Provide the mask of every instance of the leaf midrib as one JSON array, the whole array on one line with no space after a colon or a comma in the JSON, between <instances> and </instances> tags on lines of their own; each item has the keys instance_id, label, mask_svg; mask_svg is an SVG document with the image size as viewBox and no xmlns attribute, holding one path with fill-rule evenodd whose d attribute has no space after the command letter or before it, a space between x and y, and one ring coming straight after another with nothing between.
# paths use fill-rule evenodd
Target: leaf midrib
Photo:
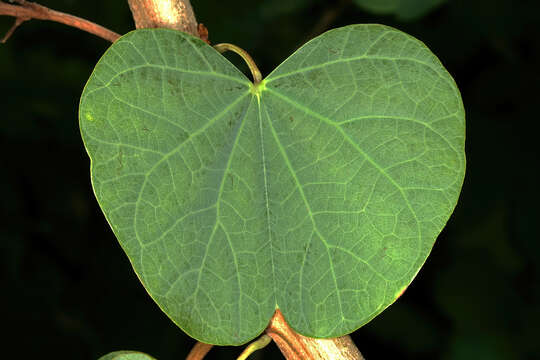
<instances>
[{"instance_id":1,"label":"leaf midrib","mask_svg":"<svg viewBox=\"0 0 540 360\"><path fill-rule=\"evenodd\" d=\"M268 180L267 173L266 160L264 148L264 135L262 117L261 95L259 94L257 97L257 103L259 123L259 132L261 148L261 155L263 168L264 190L265 199L266 215L268 234L268 238L270 249L271 262L272 270L272 291L274 298L274 305L276 309L278 308L277 299L277 290L275 276L275 272L274 253L272 241L272 235L270 221L270 210L268 190Z\"/></svg>"},{"instance_id":2,"label":"leaf midrib","mask_svg":"<svg viewBox=\"0 0 540 360\"><path fill-rule=\"evenodd\" d=\"M306 261L306 257L309 251L309 249L313 240L313 235L317 235L324 244L326 249L333 281L335 286L339 309L343 320L345 320L343 309L343 306L340 294L333 262L332 257L328 252L329 248L329 244L319 230L314 218L313 217L311 207L304 192L304 190L290 162L289 158L280 141L266 109L265 109L267 121L273 137L278 147L282 157L285 162L290 173L294 180L306 208L313 227L313 231L309 239L300 269L299 282L300 280L299 289L300 303L303 303L303 293L302 282L304 271L303 271ZM305 314L303 311L303 315L305 319Z\"/></svg>"}]
</instances>

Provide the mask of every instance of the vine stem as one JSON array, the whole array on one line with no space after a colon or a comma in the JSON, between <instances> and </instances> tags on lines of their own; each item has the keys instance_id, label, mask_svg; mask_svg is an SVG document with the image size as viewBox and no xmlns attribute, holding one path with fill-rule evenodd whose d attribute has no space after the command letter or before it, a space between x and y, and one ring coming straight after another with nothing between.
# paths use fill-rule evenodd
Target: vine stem
<instances>
[{"instance_id":1,"label":"vine stem","mask_svg":"<svg viewBox=\"0 0 540 360\"><path fill-rule=\"evenodd\" d=\"M273 339L287 360L365 360L348 334L337 338L323 339L319 339L307 337L297 333L288 325L279 309L277 309L266 330L266 334Z\"/></svg>"},{"instance_id":2,"label":"vine stem","mask_svg":"<svg viewBox=\"0 0 540 360\"><path fill-rule=\"evenodd\" d=\"M191 350L186 359L187 360L202 360L211 349L212 349L213 345L201 342L197 342L193 348Z\"/></svg>"},{"instance_id":3,"label":"vine stem","mask_svg":"<svg viewBox=\"0 0 540 360\"><path fill-rule=\"evenodd\" d=\"M236 360L247 360L247 359L252 353L265 347L272 341L271 337L265 334L263 334L260 338L248 345L242 353Z\"/></svg>"},{"instance_id":4,"label":"vine stem","mask_svg":"<svg viewBox=\"0 0 540 360\"><path fill-rule=\"evenodd\" d=\"M127 0L135 22L136 28L167 28L179 30L190 34L197 37L199 36L199 28L196 20L195 15L189 0Z\"/></svg>"},{"instance_id":5,"label":"vine stem","mask_svg":"<svg viewBox=\"0 0 540 360\"><path fill-rule=\"evenodd\" d=\"M5 43L13 33L17 27L27 20L34 19L54 21L68 25L93 34L111 42L113 42L120 37L120 35L104 27L87 20L68 14L51 9L36 3L23 0L12 0L16 5L6 3L0 0L0 15L5 15L15 17L15 22L0 41L1 43Z\"/></svg>"}]
</instances>

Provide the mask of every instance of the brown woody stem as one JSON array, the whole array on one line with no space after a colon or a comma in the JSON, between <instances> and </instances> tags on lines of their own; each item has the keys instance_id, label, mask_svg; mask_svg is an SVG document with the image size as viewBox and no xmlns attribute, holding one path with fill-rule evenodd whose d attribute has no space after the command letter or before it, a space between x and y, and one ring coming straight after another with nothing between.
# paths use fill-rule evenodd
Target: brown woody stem
<instances>
[{"instance_id":1,"label":"brown woody stem","mask_svg":"<svg viewBox=\"0 0 540 360\"><path fill-rule=\"evenodd\" d=\"M364 359L359 351L348 335L336 338L326 339L318 339L306 337L297 333L288 326L280 310L278 309L271 320L270 324L266 330L266 332L276 343L287 360L362 360Z\"/></svg>"},{"instance_id":2,"label":"brown woody stem","mask_svg":"<svg viewBox=\"0 0 540 360\"><path fill-rule=\"evenodd\" d=\"M187 360L202 360L211 349L213 345L200 342L197 342L193 348L191 350L186 359Z\"/></svg>"},{"instance_id":3,"label":"brown woody stem","mask_svg":"<svg viewBox=\"0 0 540 360\"><path fill-rule=\"evenodd\" d=\"M4 2L0 1L0 15L4 15L11 16L16 18L14 25L8 31L1 41L4 42L10 37L15 29L22 23L27 20L34 19L54 21L91 33L109 41L114 42L120 35L110 30L92 22L72 15L50 9L36 3L23 0L15 0L16 5L8 4Z\"/></svg>"},{"instance_id":4,"label":"brown woody stem","mask_svg":"<svg viewBox=\"0 0 540 360\"><path fill-rule=\"evenodd\" d=\"M191 5L189 0L128 0L129 5L135 22L136 28L167 28L179 30L190 34L197 37L199 36L198 25Z\"/></svg>"}]
</instances>

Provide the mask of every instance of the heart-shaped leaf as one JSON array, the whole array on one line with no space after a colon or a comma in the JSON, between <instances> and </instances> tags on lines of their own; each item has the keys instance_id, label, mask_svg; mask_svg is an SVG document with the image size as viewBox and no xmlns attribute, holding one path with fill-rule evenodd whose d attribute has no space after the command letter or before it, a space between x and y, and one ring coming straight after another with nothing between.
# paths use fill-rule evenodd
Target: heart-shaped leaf
<instances>
[{"instance_id":1,"label":"heart-shaped leaf","mask_svg":"<svg viewBox=\"0 0 540 360\"><path fill-rule=\"evenodd\" d=\"M437 59L421 42L395 29L378 25L354 25L329 31L304 45L259 84L254 85L211 46L184 33L162 29L136 30L116 41L98 63L85 88L80 105L80 128L90 158L93 187L99 204L144 286L163 311L193 338L212 344L243 344L262 332L278 307L290 325L301 334L314 337L336 337L356 330L390 305L416 275L455 206L464 175L464 111L456 84Z\"/></svg>"}]
</instances>

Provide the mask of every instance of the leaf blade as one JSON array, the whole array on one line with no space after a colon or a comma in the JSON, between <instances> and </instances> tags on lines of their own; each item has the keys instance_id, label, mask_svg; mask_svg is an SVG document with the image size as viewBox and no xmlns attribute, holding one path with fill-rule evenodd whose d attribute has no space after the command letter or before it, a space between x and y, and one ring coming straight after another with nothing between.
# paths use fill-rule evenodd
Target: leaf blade
<instances>
[{"instance_id":1,"label":"leaf blade","mask_svg":"<svg viewBox=\"0 0 540 360\"><path fill-rule=\"evenodd\" d=\"M393 302L416 275L456 203L464 173L464 111L456 85L439 61L421 42L394 29L377 25L354 25L327 32L299 49L256 87L210 47L189 35L162 29L137 30L119 39L99 62L82 95L80 110L81 133L91 160L93 188L106 217L146 289L159 306L181 328L199 341L223 345L240 345L262 333L277 306L294 329L307 336L336 337L357 329Z\"/></svg>"}]
</instances>

